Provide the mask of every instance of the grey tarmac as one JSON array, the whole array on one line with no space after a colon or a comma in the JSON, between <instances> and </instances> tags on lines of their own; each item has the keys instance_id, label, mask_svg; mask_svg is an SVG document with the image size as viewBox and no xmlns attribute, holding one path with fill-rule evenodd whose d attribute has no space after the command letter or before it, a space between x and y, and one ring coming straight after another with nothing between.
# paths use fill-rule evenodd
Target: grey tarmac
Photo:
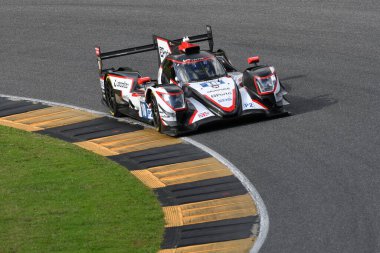
<instances>
[{"instance_id":1,"label":"grey tarmac","mask_svg":"<svg viewBox=\"0 0 380 253\"><path fill-rule=\"evenodd\" d=\"M237 67L245 69L247 56L260 55L261 61L275 66L289 92L290 108L294 115L290 117L263 121L250 120L199 132L190 137L215 150L228 159L248 177L258 190L267 207L270 220L269 234L261 252L319 252L380 252L380 141L378 132L380 128L380 2L375 0L305 1L239 1L183 1L129 1L125 0L19 1L0 1L0 57L1 76L0 93L60 102L102 111L107 111L100 103L100 92L94 46L99 45L106 51L151 43L151 34L158 34L167 38L203 33L207 23L213 27L216 48L223 48ZM156 76L157 56L154 52L112 61L115 66L132 66L144 75Z\"/></svg>"}]
</instances>

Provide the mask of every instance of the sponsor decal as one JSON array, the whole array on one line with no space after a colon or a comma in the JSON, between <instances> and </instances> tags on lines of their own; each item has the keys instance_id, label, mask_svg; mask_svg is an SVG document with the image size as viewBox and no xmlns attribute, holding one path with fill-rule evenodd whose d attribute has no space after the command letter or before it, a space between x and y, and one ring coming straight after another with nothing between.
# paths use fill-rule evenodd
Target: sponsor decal
<instances>
[{"instance_id":1,"label":"sponsor decal","mask_svg":"<svg viewBox=\"0 0 380 253\"><path fill-rule=\"evenodd\" d=\"M198 113L198 116L200 119L210 116L210 112L206 111L204 112L202 112Z\"/></svg>"},{"instance_id":2,"label":"sponsor decal","mask_svg":"<svg viewBox=\"0 0 380 253\"><path fill-rule=\"evenodd\" d=\"M158 50L159 48L160 59L164 59L166 56L170 54L170 52L163 47L159 47Z\"/></svg>"},{"instance_id":3,"label":"sponsor decal","mask_svg":"<svg viewBox=\"0 0 380 253\"><path fill-rule=\"evenodd\" d=\"M262 104L258 101L254 101L252 102L247 102L243 103L243 110L254 109L263 109L268 110L268 108L264 105Z\"/></svg>"},{"instance_id":4,"label":"sponsor decal","mask_svg":"<svg viewBox=\"0 0 380 253\"><path fill-rule=\"evenodd\" d=\"M128 80L125 80L115 79L114 83L114 87L117 88L123 88L127 89L128 88L130 84L129 84Z\"/></svg>"},{"instance_id":5,"label":"sponsor decal","mask_svg":"<svg viewBox=\"0 0 380 253\"><path fill-rule=\"evenodd\" d=\"M215 88L215 89L219 88L221 84L225 84L226 83L222 80L218 80L220 81L212 81L208 82L200 83L200 86L204 88L209 87Z\"/></svg>"},{"instance_id":6,"label":"sponsor decal","mask_svg":"<svg viewBox=\"0 0 380 253\"><path fill-rule=\"evenodd\" d=\"M252 109L250 108L254 109L255 108L255 104L253 102L249 102L247 103L243 103L243 109Z\"/></svg>"},{"instance_id":7,"label":"sponsor decal","mask_svg":"<svg viewBox=\"0 0 380 253\"><path fill-rule=\"evenodd\" d=\"M171 52L168 41L161 38L157 38L158 54L159 52L160 61L162 62L165 57L171 53Z\"/></svg>"},{"instance_id":8,"label":"sponsor decal","mask_svg":"<svg viewBox=\"0 0 380 253\"><path fill-rule=\"evenodd\" d=\"M214 99L215 98L221 97L228 96L232 95L232 92L230 91L228 92L226 92L213 94L209 95L212 96L210 97Z\"/></svg>"},{"instance_id":9,"label":"sponsor decal","mask_svg":"<svg viewBox=\"0 0 380 253\"><path fill-rule=\"evenodd\" d=\"M188 59L183 60L183 63L188 63L195 62L204 61L210 59L209 57L205 57L207 58L202 58Z\"/></svg>"},{"instance_id":10,"label":"sponsor decal","mask_svg":"<svg viewBox=\"0 0 380 253\"><path fill-rule=\"evenodd\" d=\"M140 109L142 114L142 118L152 119L153 118L152 114L152 110L147 106L146 102L144 102L140 101Z\"/></svg>"},{"instance_id":11,"label":"sponsor decal","mask_svg":"<svg viewBox=\"0 0 380 253\"><path fill-rule=\"evenodd\" d=\"M235 106L235 102L234 100L236 96L235 84L232 79L226 79L220 78L220 79L203 82L198 83L193 86L196 89L208 100L224 110L230 111L234 110Z\"/></svg>"},{"instance_id":12,"label":"sponsor decal","mask_svg":"<svg viewBox=\"0 0 380 253\"><path fill-rule=\"evenodd\" d=\"M230 98L225 98L217 100L218 103L229 102L227 101L232 101L232 98L228 97Z\"/></svg>"},{"instance_id":13,"label":"sponsor decal","mask_svg":"<svg viewBox=\"0 0 380 253\"><path fill-rule=\"evenodd\" d=\"M224 91L228 91L226 90L230 91L231 89L228 87L224 88L221 88L212 90L208 90L207 93L214 93Z\"/></svg>"}]
</instances>

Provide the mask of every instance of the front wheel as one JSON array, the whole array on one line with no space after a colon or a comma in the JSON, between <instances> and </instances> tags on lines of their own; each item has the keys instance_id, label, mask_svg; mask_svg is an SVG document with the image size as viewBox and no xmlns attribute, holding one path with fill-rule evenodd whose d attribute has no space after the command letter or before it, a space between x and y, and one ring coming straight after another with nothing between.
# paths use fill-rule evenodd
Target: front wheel
<instances>
[{"instance_id":1,"label":"front wheel","mask_svg":"<svg viewBox=\"0 0 380 253\"><path fill-rule=\"evenodd\" d=\"M112 116L117 117L121 117L122 115L123 114L119 112L119 107L116 101L115 94L115 93L112 87L111 81L108 77L106 83L105 96L106 102Z\"/></svg>"},{"instance_id":2,"label":"front wheel","mask_svg":"<svg viewBox=\"0 0 380 253\"><path fill-rule=\"evenodd\" d=\"M155 127L156 131L161 132L162 128L161 119L160 117L158 105L155 97L153 95L152 102L153 126Z\"/></svg>"}]
</instances>

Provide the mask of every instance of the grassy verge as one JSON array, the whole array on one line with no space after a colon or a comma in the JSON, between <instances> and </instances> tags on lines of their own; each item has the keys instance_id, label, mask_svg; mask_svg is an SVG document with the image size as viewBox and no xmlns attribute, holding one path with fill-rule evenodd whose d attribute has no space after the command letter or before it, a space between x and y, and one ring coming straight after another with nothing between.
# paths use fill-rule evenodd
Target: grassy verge
<instances>
[{"instance_id":1,"label":"grassy verge","mask_svg":"<svg viewBox=\"0 0 380 253\"><path fill-rule=\"evenodd\" d=\"M151 191L146 188L125 169L110 161L105 158L83 150L74 145L47 137L0 126L0 252L137 252L157 252L162 236L164 223L162 211L158 202Z\"/></svg>"}]
</instances>

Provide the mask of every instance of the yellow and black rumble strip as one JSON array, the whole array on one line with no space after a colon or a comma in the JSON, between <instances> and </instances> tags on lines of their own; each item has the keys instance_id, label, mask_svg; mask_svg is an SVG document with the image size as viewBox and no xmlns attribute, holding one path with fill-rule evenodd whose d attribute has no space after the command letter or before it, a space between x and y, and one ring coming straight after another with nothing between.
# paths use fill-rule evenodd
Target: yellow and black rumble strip
<instances>
[{"instance_id":1,"label":"yellow and black rumble strip","mask_svg":"<svg viewBox=\"0 0 380 253\"><path fill-rule=\"evenodd\" d=\"M0 96L0 125L12 127L47 135L67 141L115 161L124 166L143 183L155 192L162 206L165 217L165 235L159 253L211 253L248 252L252 247L259 230L259 216L255 203L241 183L226 166L207 153L179 139L160 134L151 129L146 129L139 125L127 124L116 119L62 106L51 106L36 102L13 100Z\"/></svg>"}]
</instances>

